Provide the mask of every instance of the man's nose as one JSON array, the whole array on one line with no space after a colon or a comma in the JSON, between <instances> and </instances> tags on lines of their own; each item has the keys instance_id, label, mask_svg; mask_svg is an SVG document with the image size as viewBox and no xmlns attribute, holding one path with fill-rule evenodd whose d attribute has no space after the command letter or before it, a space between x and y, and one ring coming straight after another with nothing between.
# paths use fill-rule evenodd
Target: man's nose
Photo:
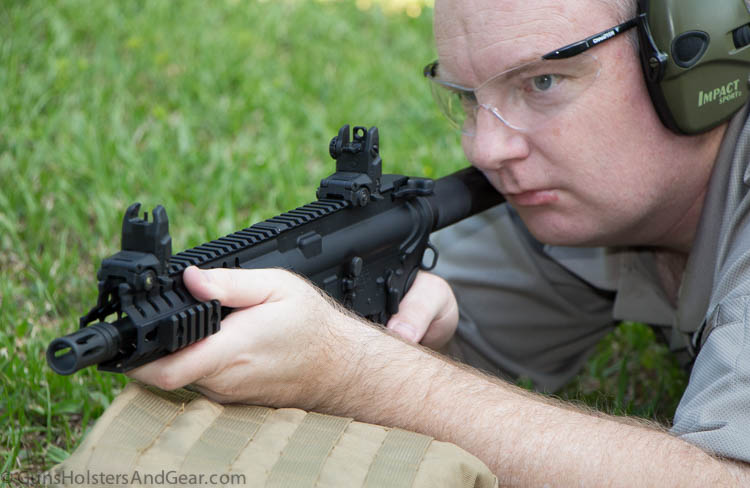
<instances>
[{"instance_id":1,"label":"man's nose","mask_svg":"<svg viewBox=\"0 0 750 488\"><path fill-rule=\"evenodd\" d=\"M508 162L525 159L529 152L529 146L525 134L511 127L489 107L480 106L477 110L474 134L463 138L466 155L470 162L479 169L490 171L499 169Z\"/></svg>"}]
</instances>

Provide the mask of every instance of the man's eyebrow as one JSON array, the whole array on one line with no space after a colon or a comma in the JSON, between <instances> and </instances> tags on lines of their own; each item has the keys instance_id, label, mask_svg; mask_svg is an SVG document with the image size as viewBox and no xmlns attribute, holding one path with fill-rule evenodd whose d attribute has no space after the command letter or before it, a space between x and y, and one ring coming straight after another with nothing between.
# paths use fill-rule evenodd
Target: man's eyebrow
<instances>
[{"instance_id":1,"label":"man's eyebrow","mask_svg":"<svg viewBox=\"0 0 750 488\"><path fill-rule=\"evenodd\" d=\"M526 65L531 63L542 59L542 54L536 54L532 55L529 55L525 57L521 58L508 67L505 71Z\"/></svg>"}]
</instances>

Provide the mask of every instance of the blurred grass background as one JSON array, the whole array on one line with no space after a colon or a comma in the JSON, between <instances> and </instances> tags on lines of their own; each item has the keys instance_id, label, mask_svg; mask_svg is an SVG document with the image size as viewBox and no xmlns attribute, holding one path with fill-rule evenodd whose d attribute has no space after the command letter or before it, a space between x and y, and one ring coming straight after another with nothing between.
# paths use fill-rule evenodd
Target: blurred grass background
<instances>
[{"instance_id":1,"label":"blurred grass background","mask_svg":"<svg viewBox=\"0 0 750 488\"><path fill-rule=\"evenodd\" d=\"M421 74L421 67L435 57L429 3L414 0L268 1L151 1L91 2L80 0L6 0L0 3L0 420L1 471L42 470L65 458L125 383L124 377L87 370L70 377L58 377L47 368L43 354L50 339L75 330L78 320L96 301L96 272L101 259L119 250L121 218L127 205L138 200L149 209L160 203L168 209L175 253L313 200L316 185L335 168L327 153L328 142L343 123L379 126L386 172L440 177L465 165L457 136L439 117ZM616 413L628 413L669 421L686 380L646 326L627 323L605 339L583 373L561 394Z\"/></svg>"}]
</instances>

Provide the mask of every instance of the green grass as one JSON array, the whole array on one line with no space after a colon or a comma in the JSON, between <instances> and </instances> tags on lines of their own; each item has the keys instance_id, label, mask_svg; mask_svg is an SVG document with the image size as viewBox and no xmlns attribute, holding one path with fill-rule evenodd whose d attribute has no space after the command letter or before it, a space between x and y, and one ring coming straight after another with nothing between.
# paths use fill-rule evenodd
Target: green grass
<instances>
[{"instance_id":1,"label":"green grass","mask_svg":"<svg viewBox=\"0 0 750 488\"><path fill-rule=\"evenodd\" d=\"M595 352L581 373L558 394L561 398L585 404L615 415L632 415L655 420L669 426L681 396L687 385L687 374L669 353L667 347L656 340L653 330L641 323L623 323L611 334L607 336L598 344Z\"/></svg>"},{"instance_id":2,"label":"green grass","mask_svg":"<svg viewBox=\"0 0 750 488\"><path fill-rule=\"evenodd\" d=\"M131 202L141 201L147 209L162 203L169 212L174 251L197 245L311 200L319 180L334 170L327 153L328 142L343 123L379 126L385 171L438 177L465 165L456 136L437 116L420 68L434 57L429 9L415 19L402 14L386 15L377 7L361 12L353 2L271 1L89 2L80 0L0 2L0 399L0 447L4 470L42 470L65 458L125 383L124 377L87 370L70 377L58 377L47 368L43 354L50 339L71 331L96 300L96 271L102 258L118 251L122 213ZM670 417L685 378L653 376L666 357L644 330L636 327L607 340L570 395L618 411ZM663 395L654 398L652 385L663 383ZM594 387L605 389L603 396L593 396Z\"/></svg>"}]
</instances>

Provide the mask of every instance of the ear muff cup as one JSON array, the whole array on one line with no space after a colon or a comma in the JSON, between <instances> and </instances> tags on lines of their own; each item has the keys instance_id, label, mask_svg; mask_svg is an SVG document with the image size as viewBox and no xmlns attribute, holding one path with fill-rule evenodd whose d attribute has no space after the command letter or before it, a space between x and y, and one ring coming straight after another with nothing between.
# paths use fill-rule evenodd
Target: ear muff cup
<instances>
[{"instance_id":1,"label":"ear muff cup","mask_svg":"<svg viewBox=\"0 0 750 488\"><path fill-rule=\"evenodd\" d=\"M695 134L709 130L727 120L747 102L750 95L750 13L743 0L638 0L639 19L638 30L640 55L645 78L655 109L665 126L680 134Z\"/></svg>"},{"instance_id":2,"label":"ear muff cup","mask_svg":"<svg viewBox=\"0 0 750 488\"><path fill-rule=\"evenodd\" d=\"M672 43L671 50L673 59L678 66L685 69L690 68L698 62L707 51L710 41L708 33L701 31L691 31L680 34Z\"/></svg>"}]
</instances>

